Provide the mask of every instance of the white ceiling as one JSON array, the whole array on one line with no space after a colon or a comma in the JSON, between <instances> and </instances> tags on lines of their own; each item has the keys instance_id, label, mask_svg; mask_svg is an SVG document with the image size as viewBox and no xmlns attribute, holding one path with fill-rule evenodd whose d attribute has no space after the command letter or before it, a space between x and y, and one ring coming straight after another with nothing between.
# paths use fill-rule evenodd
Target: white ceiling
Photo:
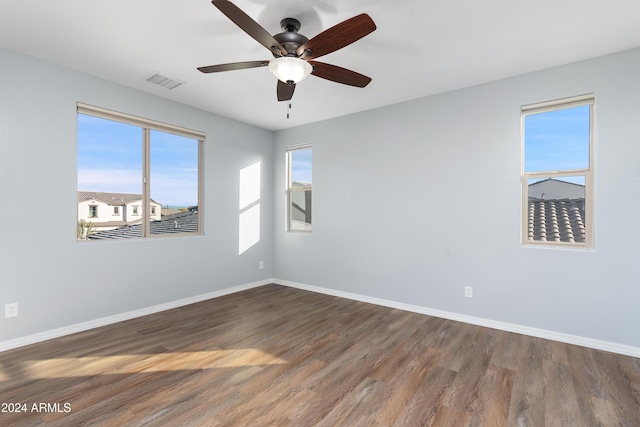
<instances>
[{"instance_id":1,"label":"white ceiling","mask_svg":"<svg viewBox=\"0 0 640 427\"><path fill-rule=\"evenodd\" d=\"M640 0L325 0L234 0L235 4L273 35L280 32L279 21L285 17L295 17L303 23L300 32L309 38L344 20L361 13L369 13L378 29L352 45L318 59L370 76L373 81L364 89L342 85L312 76L297 85L290 118L286 119L287 105L276 101L276 78L265 68L260 68L203 75L195 67L231 62L272 59L271 53L237 27L207 0L3 0L0 9L0 46L270 130L283 129L577 61L640 46ZM171 90L149 83L145 80L155 72L187 83Z\"/></svg>"}]
</instances>

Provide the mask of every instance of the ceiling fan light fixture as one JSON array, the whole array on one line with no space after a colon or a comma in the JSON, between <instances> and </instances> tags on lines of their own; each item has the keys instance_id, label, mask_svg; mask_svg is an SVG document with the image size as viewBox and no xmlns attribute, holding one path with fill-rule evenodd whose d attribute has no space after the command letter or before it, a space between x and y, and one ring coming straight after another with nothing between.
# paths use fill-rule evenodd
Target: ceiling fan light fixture
<instances>
[{"instance_id":1,"label":"ceiling fan light fixture","mask_svg":"<svg viewBox=\"0 0 640 427\"><path fill-rule=\"evenodd\" d=\"M311 74L313 68L308 61L295 57L280 57L270 61L269 66L269 70L280 80L285 83L293 80L293 83L297 83L303 80Z\"/></svg>"}]
</instances>

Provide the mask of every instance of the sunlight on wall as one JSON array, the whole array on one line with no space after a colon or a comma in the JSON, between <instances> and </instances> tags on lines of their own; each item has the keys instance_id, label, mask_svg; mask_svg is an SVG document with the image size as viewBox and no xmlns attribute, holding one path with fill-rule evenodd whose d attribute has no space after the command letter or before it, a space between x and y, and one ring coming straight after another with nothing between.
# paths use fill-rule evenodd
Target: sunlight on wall
<instances>
[{"instance_id":1,"label":"sunlight on wall","mask_svg":"<svg viewBox=\"0 0 640 427\"><path fill-rule=\"evenodd\" d=\"M240 213L239 222L239 254L243 253L255 244L259 242L260 238L260 205L259 203Z\"/></svg>"},{"instance_id":2,"label":"sunlight on wall","mask_svg":"<svg viewBox=\"0 0 640 427\"><path fill-rule=\"evenodd\" d=\"M239 254L241 254L260 241L260 200L261 184L260 179L261 165L260 161L253 164L240 170L239 183Z\"/></svg>"},{"instance_id":3,"label":"sunlight on wall","mask_svg":"<svg viewBox=\"0 0 640 427\"><path fill-rule=\"evenodd\" d=\"M103 375L129 374L168 371L203 369L231 368L289 363L285 360L258 349L243 349L184 352L174 352L154 354L116 355L72 358L55 358L43 360L27 361L20 363L21 372L33 379L43 379Z\"/></svg>"}]
</instances>

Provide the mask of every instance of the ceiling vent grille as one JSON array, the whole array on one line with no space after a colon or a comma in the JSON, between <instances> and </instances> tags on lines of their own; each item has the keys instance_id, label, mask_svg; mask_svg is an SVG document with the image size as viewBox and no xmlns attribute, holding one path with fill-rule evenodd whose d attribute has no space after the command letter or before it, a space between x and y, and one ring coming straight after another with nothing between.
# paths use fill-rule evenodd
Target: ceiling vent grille
<instances>
[{"instance_id":1,"label":"ceiling vent grille","mask_svg":"<svg viewBox=\"0 0 640 427\"><path fill-rule=\"evenodd\" d=\"M171 90L185 83L184 82L171 78L156 73L149 77L146 81L163 87Z\"/></svg>"}]
</instances>

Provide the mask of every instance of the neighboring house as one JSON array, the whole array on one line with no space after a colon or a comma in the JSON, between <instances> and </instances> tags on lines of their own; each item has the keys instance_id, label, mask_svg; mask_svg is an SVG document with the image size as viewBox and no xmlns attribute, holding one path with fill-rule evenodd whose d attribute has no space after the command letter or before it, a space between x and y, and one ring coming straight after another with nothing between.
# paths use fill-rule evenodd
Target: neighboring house
<instances>
[{"instance_id":1,"label":"neighboring house","mask_svg":"<svg viewBox=\"0 0 640 427\"><path fill-rule=\"evenodd\" d=\"M572 199L583 198L585 197L585 187L586 186L552 178L548 178L529 185L528 196L539 199L559 199L568 198Z\"/></svg>"},{"instance_id":2,"label":"neighboring house","mask_svg":"<svg viewBox=\"0 0 640 427\"><path fill-rule=\"evenodd\" d=\"M78 191L77 195L78 211L78 221L83 220L86 222L91 222L93 230L98 231L108 230L127 225L140 223L142 218L142 196L139 194L115 193L98 192ZM151 199L150 202L150 214L152 221L159 221L161 218L161 205Z\"/></svg>"},{"instance_id":3,"label":"neighboring house","mask_svg":"<svg viewBox=\"0 0 640 427\"><path fill-rule=\"evenodd\" d=\"M301 189L305 191L291 191L291 221L296 223L295 229L309 231L311 230L312 217L311 219L312 211L312 187L310 183L306 183L294 181L292 184L292 189Z\"/></svg>"},{"instance_id":4,"label":"neighboring house","mask_svg":"<svg viewBox=\"0 0 640 427\"><path fill-rule=\"evenodd\" d=\"M585 243L585 186L556 179L546 179L530 185L528 191L528 240L541 241L549 241L579 243Z\"/></svg>"}]
</instances>

